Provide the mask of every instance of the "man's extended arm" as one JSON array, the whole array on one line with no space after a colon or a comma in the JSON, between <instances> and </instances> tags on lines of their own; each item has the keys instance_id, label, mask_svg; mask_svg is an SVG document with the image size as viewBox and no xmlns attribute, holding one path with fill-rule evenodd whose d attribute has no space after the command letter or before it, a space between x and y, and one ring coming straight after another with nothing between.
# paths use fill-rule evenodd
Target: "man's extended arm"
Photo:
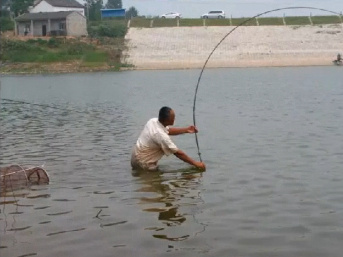
<instances>
[{"instance_id":1,"label":"man's extended arm","mask_svg":"<svg viewBox=\"0 0 343 257\"><path fill-rule=\"evenodd\" d=\"M181 128L171 127L169 129L169 135L178 135L186 133L197 133L198 131L196 127L194 126L190 126L188 127Z\"/></svg>"},{"instance_id":2,"label":"man's extended arm","mask_svg":"<svg viewBox=\"0 0 343 257\"><path fill-rule=\"evenodd\" d=\"M190 164L200 169L205 170L206 170L206 167L204 163L202 162L198 162L194 160L191 158L181 150L178 150L178 151L174 153L174 155L185 162Z\"/></svg>"}]
</instances>

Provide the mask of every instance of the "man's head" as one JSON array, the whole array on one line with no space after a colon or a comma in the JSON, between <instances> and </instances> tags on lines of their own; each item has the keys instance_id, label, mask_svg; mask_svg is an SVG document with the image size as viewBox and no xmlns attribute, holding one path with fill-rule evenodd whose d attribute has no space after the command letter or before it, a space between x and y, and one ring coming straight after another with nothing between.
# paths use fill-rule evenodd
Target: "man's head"
<instances>
[{"instance_id":1,"label":"man's head","mask_svg":"<svg viewBox=\"0 0 343 257\"><path fill-rule=\"evenodd\" d=\"M169 107L165 107L167 106L160 108L158 120L165 126L173 125L174 124L175 116L175 112Z\"/></svg>"}]
</instances>

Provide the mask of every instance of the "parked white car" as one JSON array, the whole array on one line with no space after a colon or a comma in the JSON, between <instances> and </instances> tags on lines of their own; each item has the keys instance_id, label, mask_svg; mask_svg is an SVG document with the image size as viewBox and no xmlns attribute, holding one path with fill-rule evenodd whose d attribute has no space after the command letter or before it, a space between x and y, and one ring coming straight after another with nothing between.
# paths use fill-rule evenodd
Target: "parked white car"
<instances>
[{"instance_id":1,"label":"parked white car","mask_svg":"<svg viewBox=\"0 0 343 257\"><path fill-rule=\"evenodd\" d=\"M166 19L166 18L169 19L179 19L181 18L181 14L176 12L172 12L164 14L163 14L159 17Z\"/></svg>"},{"instance_id":2,"label":"parked white car","mask_svg":"<svg viewBox=\"0 0 343 257\"><path fill-rule=\"evenodd\" d=\"M225 14L224 11L209 11L209 12L202 15L201 18L205 19L214 18L220 19L225 18Z\"/></svg>"}]
</instances>

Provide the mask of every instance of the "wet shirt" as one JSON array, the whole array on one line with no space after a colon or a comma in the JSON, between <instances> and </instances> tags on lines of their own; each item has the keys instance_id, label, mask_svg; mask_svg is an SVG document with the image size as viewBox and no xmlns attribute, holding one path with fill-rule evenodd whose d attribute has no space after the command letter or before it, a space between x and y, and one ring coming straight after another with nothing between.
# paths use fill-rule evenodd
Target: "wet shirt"
<instances>
[{"instance_id":1,"label":"wet shirt","mask_svg":"<svg viewBox=\"0 0 343 257\"><path fill-rule=\"evenodd\" d=\"M157 118L153 118L148 121L140 135L134 147L133 148L131 162L133 168L140 168L152 170L157 169L157 163L164 155L168 156L178 151L177 147L172 141L168 133L169 129L168 127L164 127L158 120Z\"/></svg>"}]
</instances>

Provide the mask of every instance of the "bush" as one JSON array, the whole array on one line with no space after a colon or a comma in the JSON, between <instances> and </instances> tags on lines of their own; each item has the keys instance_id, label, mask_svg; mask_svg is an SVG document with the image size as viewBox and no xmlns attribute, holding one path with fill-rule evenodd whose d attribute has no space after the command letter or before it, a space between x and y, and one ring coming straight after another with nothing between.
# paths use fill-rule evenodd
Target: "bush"
<instances>
[{"instance_id":1,"label":"bush","mask_svg":"<svg viewBox=\"0 0 343 257\"><path fill-rule=\"evenodd\" d=\"M2 58L4 61L25 62L34 62L37 58L37 57L45 52L42 48L31 42L18 41L10 40L3 40L1 41L2 45Z\"/></svg>"},{"instance_id":2,"label":"bush","mask_svg":"<svg viewBox=\"0 0 343 257\"><path fill-rule=\"evenodd\" d=\"M98 62L96 63L102 62L106 62L108 61L108 57L107 53L103 52L88 52L90 53L86 53L83 57L83 60L86 62Z\"/></svg>"},{"instance_id":3,"label":"bush","mask_svg":"<svg viewBox=\"0 0 343 257\"><path fill-rule=\"evenodd\" d=\"M94 50L96 48L92 45L91 45L84 43L80 42L76 42L74 43L73 43L67 47L67 54L72 55L81 55L88 51Z\"/></svg>"},{"instance_id":4,"label":"bush","mask_svg":"<svg viewBox=\"0 0 343 257\"><path fill-rule=\"evenodd\" d=\"M47 43L48 47L53 48L57 48L59 45L60 44L59 41L58 41L54 38L50 38Z\"/></svg>"},{"instance_id":5,"label":"bush","mask_svg":"<svg viewBox=\"0 0 343 257\"><path fill-rule=\"evenodd\" d=\"M40 56L44 54L44 51L40 52L26 51L17 50L14 50L10 51L4 51L3 56L3 60L7 61L16 62L35 62L39 60Z\"/></svg>"},{"instance_id":6,"label":"bush","mask_svg":"<svg viewBox=\"0 0 343 257\"><path fill-rule=\"evenodd\" d=\"M49 52L42 50L41 52L23 51L17 50L13 50L15 51L5 52L3 56L3 60L7 61L16 62L35 62L46 63L57 62L57 61L61 62L76 59L75 56L69 55L65 53L55 52Z\"/></svg>"},{"instance_id":7,"label":"bush","mask_svg":"<svg viewBox=\"0 0 343 257\"><path fill-rule=\"evenodd\" d=\"M21 51L40 52L42 51L41 47L37 45L34 43L32 42L36 42L35 40L27 41L28 42L17 40L19 41L11 40L3 40L2 43L2 47L4 51L4 52L9 51L17 51L17 50Z\"/></svg>"},{"instance_id":8,"label":"bush","mask_svg":"<svg viewBox=\"0 0 343 257\"><path fill-rule=\"evenodd\" d=\"M111 37L113 38L124 37L127 31L127 26L126 28L125 24L105 23L103 23L97 26L92 26L88 27L88 32L91 37Z\"/></svg>"},{"instance_id":9,"label":"bush","mask_svg":"<svg viewBox=\"0 0 343 257\"><path fill-rule=\"evenodd\" d=\"M43 39L39 38L35 39L30 39L25 42L32 45L47 47L45 46L48 46L50 48L56 48L60 45L60 41L56 40L55 38L51 38L48 40Z\"/></svg>"},{"instance_id":10,"label":"bush","mask_svg":"<svg viewBox=\"0 0 343 257\"><path fill-rule=\"evenodd\" d=\"M38 46L45 46L47 45L47 41L40 38L36 39L30 39L26 41L26 43Z\"/></svg>"},{"instance_id":11,"label":"bush","mask_svg":"<svg viewBox=\"0 0 343 257\"><path fill-rule=\"evenodd\" d=\"M9 19L11 18L5 17L0 17L0 27L1 31L7 31L14 30L14 22Z\"/></svg>"}]
</instances>

